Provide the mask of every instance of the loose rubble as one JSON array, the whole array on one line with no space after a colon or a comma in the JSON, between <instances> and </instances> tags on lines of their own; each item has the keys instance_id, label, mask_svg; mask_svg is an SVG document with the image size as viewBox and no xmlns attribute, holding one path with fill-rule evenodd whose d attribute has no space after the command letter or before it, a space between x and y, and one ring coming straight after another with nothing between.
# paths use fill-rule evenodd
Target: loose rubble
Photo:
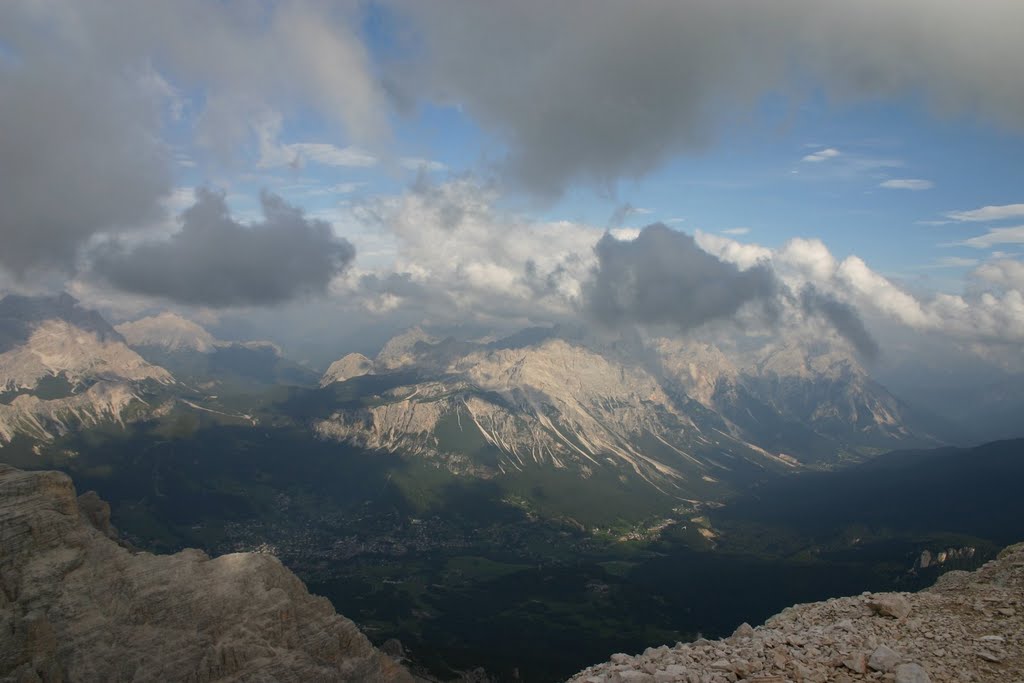
<instances>
[{"instance_id":1,"label":"loose rubble","mask_svg":"<svg viewBox=\"0 0 1024 683\"><path fill-rule=\"evenodd\" d=\"M756 628L742 623L731 637L713 641L701 639L691 643L649 648L641 655L614 654L608 663L591 666L570 679L571 683L735 683L742 680L763 683L853 683L859 681L898 683L985 682L1024 683L1024 543L1006 548L997 558L974 572L953 571L943 575L933 587L918 593L870 593L789 607Z\"/></svg>"}]
</instances>

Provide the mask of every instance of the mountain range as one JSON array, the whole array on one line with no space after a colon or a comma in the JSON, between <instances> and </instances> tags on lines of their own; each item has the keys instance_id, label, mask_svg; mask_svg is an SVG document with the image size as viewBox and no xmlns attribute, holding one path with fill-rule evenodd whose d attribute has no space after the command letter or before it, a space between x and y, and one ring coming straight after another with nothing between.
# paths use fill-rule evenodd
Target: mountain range
<instances>
[{"instance_id":1,"label":"mountain range","mask_svg":"<svg viewBox=\"0 0 1024 683\"><path fill-rule=\"evenodd\" d=\"M364 447L430 458L453 471L491 478L541 468L574 472L585 479L606 470L618 477L638 478L657 489L683 498L715 498L732 487L774 471L835 467L901 444L929 445L940 443L904 404L871 379L853 356L833 348L796 345L768 346L732 359L712 344L664 338L647 339L641 348L624 350L581 333L554 328L529 330L504 339L474 342L434 338L418 327L390 340L375 359L352 353L334 362L320 380L322 391L350 389L364 400L343 405L314 424L318 434Z\"/></svg>"},{"instance_id":2,"label":"mountain range","mask_svg":"<svg viewBox=\"0 0 1024 683\"><path fill-rule=\"evenodd\" d=\"M716 500L774 473L839 467L895 447L939 445L941 441L912 410L872 379L851 352L824 344L780 343L729 353L707 341L662 337L622 341L579 329L533 327L503 338L468 340L437 337L415 327L389 340L374 359L351 353L333 363L319 379L311 370L286 359L278 348L266 342L220 341L198 324L169 312L113 326L66 295L55 298L6 297L0 304L0 440L11 441L16 435L42 440L95 424L157 419L177 410L229 414L227 396L267 396L284 384L306 408L290 411L268 399L259 403L267 421L286 419L323 437L367 449L418 458L456 474L480 478L534 479L549 476L637 484L678 500Z\"/></svg>"},{"instance_id":3,"label":"mountain range","mask_svg":"<svg viewBox=\"0 0 1024 683\"><path fill-rule=\"evenodd\" d=\"M49 298L30 298L11 295L0 300L0 443L9 442L18 434L44 440L79 427L125 420L133 407L154 407L145 397L152 389L172 384L175 380L168 371L145 360L128 346L124 338L98 314L82 308L68 295Z\"/></svg>"},{"instance_id":4,"label":"mountain range","mask_svg":"<svg viewBox=\"0 0 1024 683\"><path fill-rule=\"evenodd\" d=\"M400 637L417 672L450 679L484 665L502 680L555 680L613 652L694 637L697 631L724 635L745 618L754 623L791 602L917 585L940 570L928 557L965 557L949 566L972 568L1021 535L1012 474L1019 469L1020 441L971 449L885 450L927 448L947 440L938 425L888 391L853 353L841 346L790 339L727 346L702 337L609 337L600 331L565 327L528 328L505 336L447 336L434 329L412 328L392 338L374 355L344 354L321 374L290 360L272 344L221 340L194 321L167 313L113 325L68 297L0 300L0 461L25 469L61 469L108 500L123 537L142 548L170 553L194 546L213 556L242 551L271 552L379 643ZM211 561L191 555L175 561L192 570ZM514 643L499 642L510 631L525 634Z\"/></svg>"}]
</instances>

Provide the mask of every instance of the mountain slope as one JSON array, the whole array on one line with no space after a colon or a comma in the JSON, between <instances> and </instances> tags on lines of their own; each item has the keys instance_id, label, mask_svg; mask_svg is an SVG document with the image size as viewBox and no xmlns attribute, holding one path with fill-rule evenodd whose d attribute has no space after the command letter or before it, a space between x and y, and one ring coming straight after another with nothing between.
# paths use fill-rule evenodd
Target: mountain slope
<instances>
[{"instance_id":1,"label":"mountain slope","mask_svg":"<svg viewBox=\"0 0 1024 683\"><path fill-rule=\"evenodd\" d=\"M165 312L158 315L120 324L116 329L133 349L150 362L168 368L181 381L204 388L220 391L247 392L257 391L276 384L312 385L316 383L317 374L283 357L281 350L271 342L238 342L219 340L199 324L172 313Z\"/></svg>"},{"instance_id":2,"label":"mountain slope","mask_svg":"<svg viewBox=\"0 0 1024 683\"><path fill-rule=\"evenodd\" d=\"M0 680L211 681L297 681L304 680L410 682L414 680L403 668L373 648L352 622L336 614L326 599L309 595L301 581L270 555L239 553L211 559L198 550L187 550L168 557L132 552L113 541L108 507L90 493L78 498L68 476L55 472L24 472L0 464L0 541L3 575L0 618Z\"/></svg>"},{"instance_id":3,"label":"mountain slope","mask_svg":"<svg viewBox=\"0 0 1024 683\"><path fill-rule=\"evenodd\" d=\"M314 426L319 434L370 448L429 457L453 471L488 477L513 475L537 468L575 472L584 480L600 472L641 480L665 494L683 498L714 498L774 471L788 471L803 464L829 467L845 459L859 459L886 445L928 442L907 425L902 405L869 377L851 357L826 349L814 351L797 347L772 348L736 363L713 345L662 339L651 340L646 351L632 352L588 340L585 334L530 330L506 340L484 343L438 340L417 327L387 343L375 361L353 353L334 363L321 380L321 387L354 386L358 378L375 374L378 387L394 376L396 382L375 393L341 405Z\"/></svg>"},{"instance_id":4,"label":"mountain slope","mask_svg":"<svg viewBox=\"0 0 1024 683\"><path fill-rule=\"evenodd\" d=\"M35 389L43 378L63 375L71 385L82 385L93 380L130 381L153 380L166 383L172 381L170 374L162 368L150 364L129 348L122 337L96 313L84 310L68 295L50 298L6 297L0 301L0 337L3 341L0 351L0 391L10 392Z\"/></svg>"},{"instance_id":5,"label":"mountain slope","mask_svg":"<svg viewBox=\"0 0 1024 683\"><path fill-rule=\"evenodd\" d=\"M686 411L664 391L658 378L641 367L625 364L566 339L550 338L520 346L429 341L419 330L384 348L383 357L371 364L350 356L334 365L321 382L330 387L339 376L351 379L353 365L363 374L401 368L419 378L368 397L362 406L341 408L315 425L319 433L366 447L436 458L451 469L487 477L512 474L540 468L575 471L584 479L606 470L617 476L637 477L666 494L703 497L727 490L721 479L754 478L768 469L788 469L796 463L766 452L724 431L726 425L696 405Z\"/></svg>"},{"instance_id":6,"label":"mountain slope","mask_svg":"<svg viewBox=\"0 0 1024 683\"><path fill-rule=\"evenodd\" d=\"M147 388L171 385L175 380L166 369L148 362L127 346L121 335L96 313L82 309L70 295L36 298L9 296L0 301L0 444L8 442L19 432L44 441L78 426L122 420L130 407L145 405L142 395Z\"/></svg>"}]
</instances>

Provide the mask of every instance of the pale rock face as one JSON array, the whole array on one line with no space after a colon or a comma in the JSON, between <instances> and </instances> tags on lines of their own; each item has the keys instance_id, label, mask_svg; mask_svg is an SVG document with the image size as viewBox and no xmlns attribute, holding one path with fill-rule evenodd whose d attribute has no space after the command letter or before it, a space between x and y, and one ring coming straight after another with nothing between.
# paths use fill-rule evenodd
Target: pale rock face
<instances>
[{"instance_id":1,"label":"pale rock face","mask_svg":"<svg viewBox=\"0 0 1024 683\"><path fill-rule=\"evenodd\" d=\"M374 362L362 354L356 353L351 353L332 363L320 380L320 386L323 387L333 383L342 382L352 378L374 373Z\"/></svg>"},{"instance_id":2,"label":"pale rock face","mask_svg":"<svg viewBox=\"0 0 1024 683\"><path fill-rule=\"evenodd\" d=\"M134 381L151 380L168 384L174 380L166 370L148 363L119 339L102 337L97 332L84 330L60 319L52 319L36 324L26 342L0 354L0 390L33 389L41 378L63 373L71 383L94 378L114 379Z\"/></svg>"},{"instance_id":3,"label":"pale rock face","mask_svg":"<svg viewBox=\"0 0 1024 683\"><path fill-rule=\"evenodd\" d=\"M563 339L553 338L534 345L512 348L475 347L464 354L456 354L435 372L442 378L387 390L371 408L341 410L314 426L319 434L369 448L432 457L456 472L488 477L519 470L532 464L574 469L587 478L597 467L615 467L627 476L637 476L663 490L678 490L682 483L698 481L703 488L719 486L716 478L708 476L718 466L707 457L748 458L767 465L790 467L773 455L721 432L702 435L699 427L679 411L656 377L642 368L625 365ZM464 448L451 446L451 434L463 442L471 432L496 459L496 464L480 466ZM432 365L441 361L456 344L450 344L437 353L418 347ZM733 440L713 445L724 438Z\"/></svg>"},{"instance_id":4,"label":"pale rock face","mask_svg":"<svg viewBox=\"0 0 1024 683\"><path fill-rule=\"evenodd\" d=\"M314 424L317 433L364 447L436 458L453 471L491 476L522 469L532 463L577 470L584 477L609 464L667 490L698 479L715 487L732 475L731 458L741 458L741 467L796 467L802 460L783 449L809 434L819 440L805 462L861 441L887 443L911 435L903 426L899 403L871 380L850 355L826 349L813 351L797 346L776 346L733 359L711 344L682 339L654 338L640 355L626 354L622 348L587 345L581 338L527 331L511 338L484 343L439 341L417 327L389 341L375 361L353 353L334 363L321 380L321 387L372 371L407 383L410 377L420 378L416 383L386 390L364 409L345 408ZM496 464L473 463L475 453Z\"/></svg>"},{"instance_id":5,"label":"pale rock face","mask_svg":"<svg viewBox=\"0 0 1024 683\"><path fill-rule=\"evenodd\" d=\"M868 594L792 606L751 630L742 627L730 638L649 648L636 656L612 654L609 662L592 666L570 678L570 683L613 683L621 681L723 682L741 680L781 683L785 681L865 681L886 680L904 683L971 681L989 683L1016 681L1024 669L1024 615L1017 609L1024 593L1024 543L1008 547L995 559L974 572L953 571L943 575L933 587L916 594ZM871 605L899 603L909 607L900 619L892 618Z\"/></svg>"},{"instance_id":6,"label":"pale rock face","mask_svg":"<svg viewBox=\"0 0 1024 683\"><path fill-rule=\"evenodd\" d=\"M11 441L16 432L47 441L74 428L108 421L121 422L129 405L141 402L136 384L147 381L171 385L175 380L167 370L147 362L127 345L119 334L96 313L83 309L69 296L47 299L8 297L0 301L0 391L20 394L0 403L0 444ZM47 398L39 391L42 383L54 377L63 378L70 390L67 396Z\"/></svg>"},{"instance_id":7,"label":"pale rock face","mask_svg":"<svg viewBox=\"0 0 1024 683\"><path fill-rule=\"evenodd\" d=\"M0 404L0 443L9 442L19 433L44 441L48 441L75 428L111 422L123 424L124 413L134 402L143 402L129 383L98 382L83 392L63 399L43 400L31 395L19 395L9 405Z\"/></svg>"},{"instance_id":8,"label":"pale rock face","mask_svg":"<svg viewBox=\"0 0 1024 683\"><path fill-rule=\"evenodd\" d=\"M417 343L434 344L440 341L417 326L388 341L379 353L376 359L376 364L380 370L394 370L416 364L417 360L415 349Z\"/></svg>"},{"instance_id":9,"label":"pale rock face","mask_svg":"<svg viewBox=\"0 0 1024 683\"><path fill-rule=\"evenodd\" d=\"M412 683L413 678L399 665L373 648L352 622L336 614L327 599L309 595L301 581L270 555L241 553L212 559L193 549L165 557L132 552L114 542L102 508L93 497L83 496L79 504L69 477L57 472L24 472L0 464L0 681L59 680L84 681L371 681Z\"/></svg>"},{"instance_id":10,"label":"pale rock face","mask_svg":"<svg viewBox=\"0 0 1024 683\"><path fill-rule=\"evenodd\" d=\"M154 346L170 351L192 350L204 353L212 351L219 343L217 339L199 324L169 312L163 313L118 325L114 328L123 336L130 346Z\"/></svg>"},{"instance_id":11,"label":"pale rock face","mask_svg":"<svg viewBox=\"0 0 1024 683\"><path fill-rule=\"evenodd\" d=\"M906 427L905 408L899 401L871 379L855 358L847 353L830 349L814 352L797 344L772 345L754 355L741 370L744 384L750 392L787 418L807 424L823 434L858 434L892 438L897 440L910 438L914 435Z\"/></svg>"},{"instance_id":12,"label":"pale rock face","mask_svg":"<svg viewBox=\"0 0 1024 683\"><path fill-rule=\"evenodd\" d=\"M653 340L652 345L661 362L663 371L670 378L678 382L687 395L709 408L715 408L715 393L723 386L735 385L739 377L739 372L735 365L716 347L707 343L688 343L682 340L663 338Z\"/></svg>"}]
</instances>

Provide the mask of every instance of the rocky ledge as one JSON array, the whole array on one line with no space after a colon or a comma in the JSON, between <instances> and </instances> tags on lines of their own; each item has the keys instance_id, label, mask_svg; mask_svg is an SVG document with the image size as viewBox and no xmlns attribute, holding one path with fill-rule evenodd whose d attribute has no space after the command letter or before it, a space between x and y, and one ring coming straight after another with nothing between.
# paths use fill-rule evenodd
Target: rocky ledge
<instances>
[{"instance_id":1,"label":"rocky ledge","mask_svg":"<svg viewBox=\"0 0 1024 683\"><path fill-rule=\"evenodd\" d=\"M974 572L953 571L943 575L933 587L918 593L871 593L790 607L755 628L743 623L730 638L651 648L636 656L614 654L609 663L592 666L570 679L573 683L731 683L742 680L764 683L851 683L857 681L888 681L906 683L989 681L1003 683L1024 682L1024 543L1006 548L997 558Z\"/></svg>"},{"instance_id":2,"label":"rocky ledge","mask_svg":"<svg viewBox=\"0 0 1024 683\"><path fill-rule=\"evenodd\" d=\"M109 507L92 493L77 497L70 478L58 472L25 472L0 464L0 682L67 681L349 681L413 682L410 673L373 647L353 623L335 613L327 599L310 595L301 581L272 556L243 553L210 558L198 550L187 550L167 557L132 551L118 544L109 523Z\"/></svg>"}]
</instances>

